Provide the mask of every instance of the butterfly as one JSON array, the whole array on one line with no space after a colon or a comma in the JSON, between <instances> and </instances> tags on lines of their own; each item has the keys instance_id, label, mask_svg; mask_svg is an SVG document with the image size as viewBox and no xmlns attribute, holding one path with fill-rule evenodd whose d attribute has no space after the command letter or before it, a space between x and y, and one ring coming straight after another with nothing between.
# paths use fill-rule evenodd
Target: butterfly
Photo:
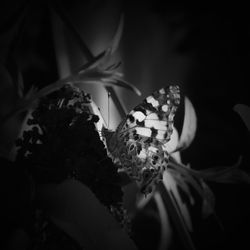
<instances>
[{"instance_id":1,"label":"butterfly","mask_svg":"<svg viewBox=\"0 0 250 250\"><path fill-rule=\"evenodd\" d=\"M170 139L173 131L174 117L180 102L180 89L178 85L169 85L154 92L146 98L138 105L128 113L118 126L115 131L111 131L103 127L102 134L105 139L108 153L116 164L118 164L120 169L128 174L130 178L136 181L142 193L146 194L151 193L157 183L162 180L163 172L167 168L169 159L169 154L164 150L164 146Z\"/></svg>"}]
</instances>

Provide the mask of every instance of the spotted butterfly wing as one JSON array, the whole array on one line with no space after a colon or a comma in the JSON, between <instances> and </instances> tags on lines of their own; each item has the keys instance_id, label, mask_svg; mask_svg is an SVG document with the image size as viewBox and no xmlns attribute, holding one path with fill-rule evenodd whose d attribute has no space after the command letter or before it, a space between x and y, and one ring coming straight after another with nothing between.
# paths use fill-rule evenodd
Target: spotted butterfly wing
<instances>
[{"instance_id":1,"label":"spotted butterfly wing","mask_svg":"<svg viewBox=\"0 0 250 250\"><path fill-rule=\"evenodd\" d=\"M173 130L174 115L180 102L180 93L179 86L171 85L154 92L145 99L128 114L118 127L115 132L108 131L107 129L103 129L103 134L106 141L107 149L114 161L118 163L121 169L125 171L129 176L137 182L141 190L141 192L146 194L151 192L157 182L162 179L162 174L168 163L168 153L163 150L163 145L169 141Z\"/></svg>"}]
</instances>

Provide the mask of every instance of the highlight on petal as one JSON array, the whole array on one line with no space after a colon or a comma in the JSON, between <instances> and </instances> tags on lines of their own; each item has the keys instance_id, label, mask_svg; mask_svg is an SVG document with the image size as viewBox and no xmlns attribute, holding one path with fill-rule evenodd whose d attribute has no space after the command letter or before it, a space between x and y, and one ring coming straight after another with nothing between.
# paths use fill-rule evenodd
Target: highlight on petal
<instances>
[{"instance_id":1,"label":"highlight on petal","mask_svg":"<svg viewBox=\"0 0 250 250\"><path fill-rule=\"evenodd\" d=\"M169 249L171 245L173 234L174 233L172 228L171 227L170 217L168 212L165 207L163 199L160 193L158 192L156 192L154 196L154 198L159 214L161 225L161 237L159 245L158 250L162 250Z\"/></svg>"},{"instance_id":2,"label":"highlight on petal","mask_svg":"<svg viewBox=\"0 0 250 250\"><path fill-rule=\"evenodd\" d=\"M67 81L71 80L72 83L77 85L82 84L98 84L107 86L122 87L131 91L140 96L141 94L140 90L133 85L122 79L123 75L123 74L118 72L115 70L102 70L98 68L94 68L94 69L84 71L72 77L72 79L67 79Z\"/></svg>"},{"instance_id":3,"label":"highlight on petal","mask_svg":"<svg viewBox=\"0 0 250 250\"><path fill-rule=\"evenodd\" d=\"M188 97L185 97L185 101L184 99L185 105L185 110L184 121L181 135L178 146L177 147L175 151L183 150L184 149L188 147L192 142L195 136L197 127L197 118L194 107Z\"/></svg>"},{"instance_id":4,"label":"highlight on petal","mask_svg":"<svg viewBox=\"0 0 250 250\"><path fill-rule=\"evenodd\" d=\"M234 106L233 110L239 114L249 131L250 131L250 107L246 105L242 104L238 104Z\"/></svg>"},{"instance_id":5,"label":"highlight on petal","mask_svg":"<svg viewBox=\"0 0 250 250\"><path fill-rule=\"evenodd\" d=\"M180 180L175 178L178 176L173 175L173 173L168 171L165 171L163 177L163 182L166 189L171 193L173 201L176 207L175 211L180 211L180 215L185 225L189 232L191 232L193 231L193 227L191 218L189 213L188 208L186 204L182 202L182 198L180 197L179 188L178 186L180 185L179 181ZM190 194L189 188L183 181L182 187L188 195L189 198L192 199L192 197ZM191 199L190 202L192 203Z\"/></svg>"},{"instance_id":6,"label":"highlight on petal","mask_svg":"<svg viewBox=\"0 0 250 250\"><path fill-rule=\"evenodd\" d=\"M174 181L171 182L173 183L172 188L177 186L189 197L189 201L190 205L191 205L195 204L195 200L191 197L193 197L190 187L197 193L201 200L203 205L202 208L202 214L204 218L205 218L214 212L215 200L213 192L211 190L206 184L202 178L204 177L199 173L203 171L197 171L190 168L180 163L170 161L169 165L169 169L167 170L172 177ZM180 207L182 207L182 203L180 203ZM169 185L171 184L166 184Z\"/></svg>"},{"instance_id":7,"label":"highlight on petal","mask_svg":"<svg viewBox=\"0 0 250 250\"><path fill-rule=\"evenodd\" d=\"M183 203L180 194L178 187L178 181L174 178L177 176L168 171L165 171L163 177L163 185L159 185L159 189L161 194L162 200L163 198L165 208L169 215L173 224L172 224L182 244L186 249L195 250L195 247L190 234L193 230L192 219L189 212L187 205ZM162 216L161 219L165 219Z\"/></svg>"},{"instance_id":8,"label":"highlight on petal","mask_svg":"<svg viewBox=\"0 0 250 250\"><path fill-rule=\"evenodd\" d=\"M169 141L162 146L164 151L167 151L170 155L171 153L171 158L172 156L175 160L177 162L181 163L181 157L180 152L175 150L177 147L179 140L179 135L177 130L174 126L173 128L173 132L171 136Z\"/></svg>"}]
</instances>

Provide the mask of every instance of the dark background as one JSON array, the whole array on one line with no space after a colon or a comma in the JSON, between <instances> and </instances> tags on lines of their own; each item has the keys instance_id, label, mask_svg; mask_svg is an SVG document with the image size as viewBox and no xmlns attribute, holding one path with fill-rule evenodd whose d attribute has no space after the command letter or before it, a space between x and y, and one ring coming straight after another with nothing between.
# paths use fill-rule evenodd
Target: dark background
<instances>
[{"instance_id":1,"label":"dark background","mask_svg":"<svg viewBox=\"0 0 250 250\"><path fill-rule=\"evenodd\" d=\"M170 81L180 82L185 92L193 103L198 119L198 130L194 141L189 148L183 152L183 163L191 163L192 168L199 169L216 166L229 166L235 164L241 154L243 156L242 169L249 171L249 132L238 115L233 110L233 106L238 103L250 104L248 87L249 83L249 46L250 38L248 10L246 6L234 3L223 6L195 6L175 4L170 1L163 2L157 1L62 1L62 5L67 11L94 55L106 46L113 33L121 12L124 12L124 30L117 56L123 61L122 68L126 80L135 85L142 91L143 97L130 96L126 91L121 97L129 110L148 94ZM51 14L46 1L13 1L5 1L0 10L0 53L1 63L6 66L13 78L17 77L15 71L18 66L23 73L25 91L33 84L42 87L56 80L59 76L58 67L54 44ZM210 184L216 195L217 202L216 209L225 227L231 246L241 248L244 242L248 242L249 210L249 187L244 185L220 185ZM75 43L76 49L67 49L71 59L70 67L76 67L72 61L78 50ZM12 177L8 176L1 189L6 185L11 186L15 185ZM3 170L1 176L14 175L7 170ZM12 99L15 91L13 86L13 92L8 92ZM65 41L68 46L74 44L72 41ZM18 196L13 190L13 199ZM87 59L82 56L83 61Z\"/></svg>"}]
</instances>

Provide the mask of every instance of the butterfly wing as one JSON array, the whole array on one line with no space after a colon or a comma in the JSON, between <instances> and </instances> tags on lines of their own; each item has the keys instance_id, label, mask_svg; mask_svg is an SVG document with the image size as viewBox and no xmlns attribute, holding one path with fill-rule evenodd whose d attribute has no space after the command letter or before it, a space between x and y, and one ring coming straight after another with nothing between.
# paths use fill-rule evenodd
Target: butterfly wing
<instances>
[{"instance_id":1,"label":"butterfly wing","mask_svg":"<svg viewBox=\"0 0 250 250\"><path fill-rule=\"evenodd\" d=\"M135 136L146 138L151 138L156 143L161 143L163 144L170 140L171 135L173 130L173 119L178 106L180 102L180 95L179 86L173 86L171 85L156 91L149 96L140 104L133 109L126 117L123 123L118 127L118 131L119 135L131 138Z\"/></svg>"},{"instance_id":2,"label":"butterfly wing","mask_svg":"<svg viewBox=\"0 0 250 250\"><path fill-rule=\"evenodd\" d=\"M122 169L126 171L129 175L129 176L137 181L143 193L147 193L151 192L152 188L149 184L157 181L162 178L162 173L167 164L168 157L167 153L162 150L162 145L169 141L173 130L174 115L180 102L180 93L179 86L170 85L154 92L145 99L128 114L118 127L109 142L108 148L113 158L119 159Z\"/></svg>"}]
</instances>

